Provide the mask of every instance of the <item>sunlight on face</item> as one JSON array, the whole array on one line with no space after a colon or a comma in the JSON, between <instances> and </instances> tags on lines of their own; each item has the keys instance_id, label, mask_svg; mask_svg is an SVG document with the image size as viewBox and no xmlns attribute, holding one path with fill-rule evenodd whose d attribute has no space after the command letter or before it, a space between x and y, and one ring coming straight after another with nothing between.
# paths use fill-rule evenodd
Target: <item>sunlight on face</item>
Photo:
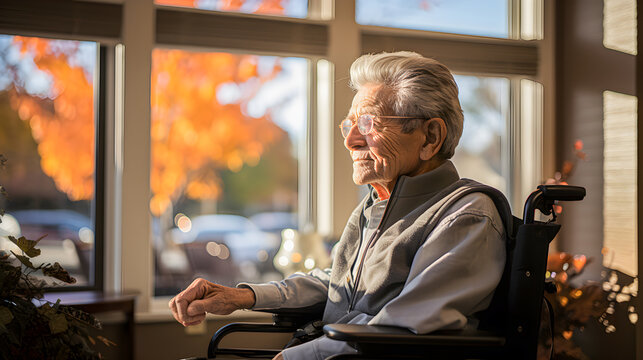
<instances>
[{"instance_id":1,"label":"sunlight on face","mask_svg":"<svg viewBox=\"0 0 643 360\"><path fill-rule=\"evenodd\" d=\"M353 162L353 180L357 185L370 184L378 184L391 190L397 178L401 175L414 175L421 165L420 156L420 151L425 141L425 137L422 131L418 129L408 134L402 133L402 123L408 119L389 119L375 118L373 129L368 135L361 135L356 126L352 128L345 140L345 146L350 152ZM386 87L376 84L367 84L360 89L354 98L348 118L354 121L361 114L383 115L394 115L390 109L390 99L392 95L392 91Z\"/></svg>"}]
</instances>

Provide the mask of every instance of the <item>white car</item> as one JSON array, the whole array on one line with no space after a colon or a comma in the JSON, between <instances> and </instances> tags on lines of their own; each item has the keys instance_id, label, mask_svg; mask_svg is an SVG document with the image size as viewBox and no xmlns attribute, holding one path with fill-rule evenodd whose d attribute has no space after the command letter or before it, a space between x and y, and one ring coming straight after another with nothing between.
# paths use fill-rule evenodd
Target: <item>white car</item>
<instances>
[{"instance_id":1,"label":"white car","mask_svg":"<svg viewBox=\"0 0 643 360\"><path fill-rule=\"evenodd\" d=\"M218 245L223 245L229 249L229 256L236 261L242 261L247 260L256 261L261 251L269 251L279 247L280 243L278 239L263 232L254 224L246 218L238 215L220 214L204 215L195 217L191 223L191 230L184 232L177 228L172 230L172 238L176 244L185 244L194 242L201 243L212 243ZM215 249L215 245L211 245L208 251Z\"/></svg>"}]
</instances>

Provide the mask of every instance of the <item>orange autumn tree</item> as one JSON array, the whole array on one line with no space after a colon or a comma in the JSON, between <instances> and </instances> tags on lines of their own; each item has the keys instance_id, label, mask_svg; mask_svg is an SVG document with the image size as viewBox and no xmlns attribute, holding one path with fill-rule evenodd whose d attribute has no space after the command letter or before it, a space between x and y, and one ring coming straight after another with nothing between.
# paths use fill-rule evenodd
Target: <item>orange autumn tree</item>
<instances>
[{"instance_id":1,"label":"orange autumn tree","mask_svg":"<svg viewBox=\"0 0 643 360\"><path fill-rule=\"evenodd\" d=\"M154 50L153 58L151 103L152 109L151 134L151 195L150 208L154 215L159 216L171 209L171 205L184 195L196 199L217 199L221 194L220 170L239 171L245 164L254 165L258 163L267 146L283 137L285 133L269 119L269 114L256 118L247 115L245 110L248 103L264 83L274 78L282 70L276 61L271 68L258 71L259 56L218 53L189 53L180 50ZM29 122L33 136L37 143L43 171L54 180L56 186L72 200L90 199L93 195L94 155L93 78L71 60L75 49L69 47L62 51L49 40L14 36L13 43L20 48L22 57L32 57L37 68L51 76L51 89L46 98L28 92L15 81L11 95L12 105L23 120ZM244 88L242 94L232 103L219 103L216 94L220 85L232 85Z\"/></svg>"},{"instance_id":2,"label":"orange autumn tree","mask_svg":"<svg viewBox=\"0 0 643 360\"><path fill-rule=\"evenodd\" d=\"M94 187L94 110L92 74L87 74L81 65L70 66L70 55L79 49L77 42L56 42L44 39L15 36L12 42L20 48L21 57L31 57L36 66L51 77L51 85L46 95L34 95L27 92L22 86L14 84L10 91L12 107L17 111L20 118L29 123L41 160L41 167L44 173L53 179L56 187L74 201L92 198Z\"/></svg>"},{"instance_id":3,"label":"orange autumn tree","mask_svg":"<svg viewBox=\"0 0 643 360\"><path fill-rule=\"evenodd\" d=\"M263 84L278 74L281 70L277 62L269 71L259 74L257 66L259 60L257 56L220 53L189 53L184 51L158 49L153 52L152 79L152 122L151 126L152 150L151 188L153 195L150 205L151 212L159 217L183 193L194 199L218 199L222 190L217 170L226 169L238 172L244 164L256 165L267 145L279 139L284 133L265 115L257 119L244 114L246 106ZM217 100L216 91L223 84L234 84L243 88L242 95L233 104L222 104Z\"/></svg>"}]
</instances>

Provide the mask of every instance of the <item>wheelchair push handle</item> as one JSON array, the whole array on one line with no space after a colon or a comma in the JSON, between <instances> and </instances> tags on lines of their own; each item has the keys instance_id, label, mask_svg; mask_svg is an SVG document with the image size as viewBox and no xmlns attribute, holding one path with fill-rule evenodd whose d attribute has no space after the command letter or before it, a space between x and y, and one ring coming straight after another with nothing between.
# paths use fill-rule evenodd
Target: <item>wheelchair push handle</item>
<instances>
[{"instance_id":1,"label":"wheelchair push handle","mask_svg":"<svg viewBox=\"0 0 643 360\"><path fill-rule=\"evenodd\" d=\"M540 185L537 189L541 190L545 199L553 200L566 201L578 201L582 200L586 196L586 192L585 188L577 186L561 185Z\"/></svg>"},{"instance_id":2,"label":"wheelchair push handle","mask_svg":"<svg viewBox=\"0 0 643 360\"><path fill-rule=\"evenodd\" d=\"M536 209L540 210L545 215L553 215L555 220L555 213L553 210L554 201L578 201L583 199L586 194L585 188L577 186L561 185L540 185L537 190L530 194L525 204L524 213L524 223L529 224L533 223Z\"/></svg>"}]
</instances>

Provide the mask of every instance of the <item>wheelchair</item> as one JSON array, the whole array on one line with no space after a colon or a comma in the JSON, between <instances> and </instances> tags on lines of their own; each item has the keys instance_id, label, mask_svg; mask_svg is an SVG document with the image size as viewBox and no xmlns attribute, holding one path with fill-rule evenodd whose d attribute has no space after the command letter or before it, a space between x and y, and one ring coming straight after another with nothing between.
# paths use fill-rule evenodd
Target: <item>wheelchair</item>
<instances>
[{"instance_id":1,"label":"wheelchair","mask_svg":"<svg viewBox=\"0 0 643 360\"><path fill-rule=\"evenodd\" d=\"M330 356L327 360L350 359L536 359L542 311L545 300L544 291L556 292L555 284L544 281L549 245L560 229L560 225L555 223L556 215L552 206L558 201L579 201L585 197L586 191L581 187L562 185L542 185L526 199L524 210L524 221L514 217L507 247L507 260L504 271L489 308L476 316L480 321L476 328L466 327L460 330L441 330L419 335L400 327L347 324L323 324L323 333L329 338L347 342L358 350L357 354L341 354ZM273 333L301 332L303 327L322 316L325 302L307 308L263 310L273 314L273 323L231 323L219 329L213 336L208 346L207 359L232 355L244 358L272 358L282 350L276 349L222 348L218 345L226 335L236 332ZM535 221L536 210L553 218L546 222ZM549 315L553 321L553 314L550 308Z\"/></svg>"}]
</instances>

